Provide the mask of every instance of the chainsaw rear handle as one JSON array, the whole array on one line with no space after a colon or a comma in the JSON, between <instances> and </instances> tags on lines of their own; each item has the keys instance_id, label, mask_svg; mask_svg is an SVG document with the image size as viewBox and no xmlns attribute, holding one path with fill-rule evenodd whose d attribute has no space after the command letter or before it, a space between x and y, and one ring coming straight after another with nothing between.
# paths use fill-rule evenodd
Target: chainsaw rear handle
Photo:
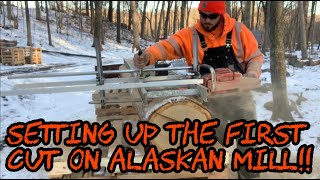
<instances>
[{"instance_id":1,"label":"chainsaw rear handle","mask_svg":"<svg viewBox=\"0 0 320 180\"><path fill-rule=\"evenodd\" d=\"M212 90L216 89L215 88L216 80L216 75L215 71L213 67L207 64L200 64L200 66L198 67L203 68L201 67L208 69L210 71L212 84Z\"/></svg>"}]
</instances>

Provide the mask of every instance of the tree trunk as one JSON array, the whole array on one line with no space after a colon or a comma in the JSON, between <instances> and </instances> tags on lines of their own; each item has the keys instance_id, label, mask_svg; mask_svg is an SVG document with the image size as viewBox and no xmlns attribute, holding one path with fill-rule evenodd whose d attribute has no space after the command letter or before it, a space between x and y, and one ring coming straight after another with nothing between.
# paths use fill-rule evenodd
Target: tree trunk
<instances>
[{"instance_id":1,"label":"tree trunk","mask_svg":"<svg viewBox=\"0 0 320 180\"><path fill-rule=\"evenodd\" d=\"M155 7L155 3L154 3L151 13L149 21L150 29L151 36L154 37L154 32L152 28L152 24L153 14Z\"/></svg>"},{"instance_id":2,"label":"tree trunk","mask_svg":"<svg viewBox=\"0 0 320 180\"><path fill-rule=\"evenodd\" d=\"M8 20L12 20L12 16L11 5L11 1L7 1L6 5L7 3L7 16Z\"/></svg>"},{"instance_id":3,"label":"tree trunk","mask_svg":"<svg viewBox=\"0 0 320 180\"><path fill-rule=\"evenodd\" d=\"M185 11L187 3L187 1L182 1L180 19L180 29L183 29L185 26L184 21L185 23Z\"/></svg>"},{"instance_id":4,"label":"tree trunk","mask_svg":"<svg viewBox=\"0 0 320 180\"><path fill-rule=\"evenodd\" d=\"M36 9L36 19L39 20L43 20L41 18L41 14L39 1L35 1Z\"/></svg>"},{"instance_id":5,"label":"tree trunk","mask_svg":"<svg viewBox=\"0 0 320 180\"><path fill-rule=\"evenodd\" d=\"M117 42L120 43L121 43L121 36L120 32L121 28L121 24L120 9L120 1L117 1Z\"/></svg>"},{"instance_id":6,"label":"tree trunk","mask_svg":"<svg viewBox=\"0 0 320 180\"><path fill-rule=\"evenodd\" d=\"M178 14L178 1L175 1L175 8L174 13L173 28L173 33L172 31L173 34L176 33L177 23L178 25L177 21L178 17L177 18Z\"/></svg>"},{"instance_id":7,"label":"tree trunk","mask_svg":"<svg viewBox=\"0 0 320 180\"><path fill-rule=\"evenodd\" d=\"M79 12L78 7L78 1L74 1L74 5L75 9L73 12L74 17L75 16L78 15L78 10Z\"/></svg>"},{"instance_id":8,"label":"tree trunk","mask_svg":"<svg viewBox=\"0 0 320 180\"><path fill-rule=\"evenodd\" d=\"M293 118L289 109L289 105L288 101L286 79L286 72L285 55L283 38L284 36L284 24L282 16L284 1L271 1L270 4L271 14L269 23L270 29L270 40L271 44L270 59L270 65L272 86L273 102L272 115L271 120L277 120L292 121Z\"/></svg>"},{"instance_id":9,"label":"tree trunk","mask_svg":"<svg viewBox=\"0 0 320 180\"><path fill-rule=\"evenodd\" d=\"M164 11L165 1L162 1L162 6L160 15L158 28L157 33L156 42L158 42L160 38L161 29L162 27L161 26L162 24Z\"/></svg>"},{"instance_id":10,"label":"tree trunk","mask_svg":"<svg viewBox=\"0 0 320 180\"><path fill-rule=\"evenodd\" d=\"M168 30L170 15L170 10L173 3L173 1L168 1L168 5L166 18L164 28L164 39L167 39L168 35Z\"/></svg>"},{"instance_id":11,"label":"tree trunk","mask_svg":"<svg viewBox=\"0 0 320 180\"><path fill-rule=\"evenodd\" d=\"M27 32L27 44L28 46L32 46L31 30L30 19L28 4L28 1L25 1L25 10L26 16Z\"/></svg>"},{"instance_id":12,"label":"tree trunk","mask_svg":"<svg viewBox=\"0 0 320 180\"><path fill-rule=\"evenodd\" d=\"M49 45L52 46L53 46L51 39L50 23L49 18L49 12L48 8L47 1L45 1L46 15L47 27L48 35Z\"/></svg>"},{"instance_id":13,"label":"tree trunk","mask_svg":"<svg viewBox=\"0 0 320 180\"><path fill-rule=\"evenodd\" d=\"M79 18L79 24L80 36L82 40L82 30L83 32L82 28L83 30L82 23L82 12L81 14L82 10L81 3L80 4L79 11L80 9Z\"/></svg>"},{"instance_id":14,"label":"tree trunk","mask_svg":"<svg viewBox=\"0 0 320 180\"><path fill-rule=\"evenodd\" d=\"M158 9L160 2L159 0L156 7L155 14L154 13L155 17L154 27L155 25L154 29L154 33L157 33L155 34L154 35L155 39L157 37L158 27Z\"/></svg>"},{"instance_id":15,"label":"tree trunk","mask_svg":"<svg viewBox=\"0 0 320 180\"><path fill-rule=\"evenodd\" d=\"M269 31L270 29L268 25L270 20L269 21L270 17L270 1L266 1L265 4L263 2L264 18L264 24L265 28L264 26L265 31L264 32L264 36L262 46L262 53L265 54L266 54L266 50L269 46L270 42L269 37Z\"/></svg>"},{"instance_id":16,"label":"tree trunk","mask_svg":"<svg viewBox=\"0 0 320 180\"><path fill-rule=\"evenodd\" d=\"M252 1L246 1L245 6L245 15L243 21L246 26L250 29L251 29L251 20L250 16L251 18L252 4L251 6Z\"/></svg>"},{"instance_id":17,"label":"tree trunk","mask_svg":"<svg viewBox=\"0 0 320 180\"><path fill-rule=\"evenodd\" d=\"M94 34L94 29L95 25L94 24L95 20L94 13L93 1L90 1L90 5L91 19L91 26L90 33L93 34Z\"/></svg>"},{"instance_id":18,"label":"tree trunk","mask_svg":"<svg viewBox=\"0 0 320 180\"><path fill-rule=\"evenodd\" d=\"M109 22L113 22L113 1L109 1L108 16L108 18Z\"/></svg>"},{"instance_id":19,"label":"tree trunk","mask_svg":"<svg viewBox=\"0 0 320 180\"><path fill-rule=\"evenodd\" d=\"M137 50L137 51L141 50L140 47L139 29L139 24L137 15L136 6L136 1L130 1L130 8L132 11L132 22L133 26L134 42L132 48L132 53L136 52L134 51Z\"/></svg>"},{"instance_id":20,"label":"tree trunk","mask_svg":"<svg viewBox=\"0 0 320 180\"><path fill-rule=\"evenodd\" d=\"M298 1L299 15L300 28L299 26L300 31L301 53L302 58L300 59L304 60L307 59L307 45L306 38L305 21L304 10L303 5L303 1Z\"/></svg>"},{"instance_id":21,"label":"tree trunk","mask_svg":"<svg viewBox=\"0 0 320 180\"><path fill-rule=\"evenodd\" d=\"M252 8L251 15L251 21L250 26L251 24L250 28L253 29L254 29L255 26L254 25L255 9L255 1L251 1Z\"/></svg>"},{"instance_id":22,"label":"tree trunk","mask_svg":"<svg viewBox=\"0 0 320 180\"><path fill-rule=\"evenodd\" d=\"M231 2L230 1L226 1L226 11L232 18L231 4Z\"/></svg>"},{"instance_id":23,"label":"tree trunk","mask_svg":"<svg viewBox=\"0 0 320 180\"><path fill-rule=\"evenodd\" d=\"M94 26L95 24L94 33L94 39L92 47L96 46L95 45L95 39L99 40L98 41L99 47L97 47L95 48L99 48L100 51L104 50L103 49L101 42L102 36L101 37L102 33L102 1L94 1L95 5L95 19L94 19L95 21Z\"/></svg>"},{"instance_id":24,"label":"tree trunk","mask_svg":"<svg viewBox=\"0 0 320 180\"><path fill-rule=\"evenodd\" d=\"M89 16L89 1L86 1L86 16L90 17Z\"/></svg>"},{"instance_id":25,"label":"tree trunk","mask_svg":"<svg viewBox=\"0 0 320 180\"><path fill-rule=\"evenodd\" d=\"M257 12L256 26L256 28L254 29L259 29L260 15L260 13L261 1L259 1Z\"/></svg>"},{"instance_id":26,"label":"tree trunk","mask_svg":"<svg viewBox=\"0 0 320 180\"><path fill-rule=\"evenodd\" d=\"M187 18L186 25L188 28L189 24L189 19L191 8L193 1L190 1L190 6L188 7L187 5Z\"/></svg>"},{"instance_id":27,"label":"tree trunk","mask_svg":"<svg viewBox=\"0 0 320 180\"><path fill-rule=\"evenodd\" d=\"M308 29L307 38L307 42L311 42L311 46L312 48L310 49L313 49L313 43L311 39L312 35L313 29L315 18L315 9L317 1L312 1L311 12L311 17Z\"/></svg>"},{"instance_id":28,"label":"tree trunk","mask_svg":"<svg viewBox=\"0 0 320 180\"><path fill-rule=\"evenodd\" d=\"M128 7L130 7L129 11L129 15L128 26L128 30L131 31L132 29L131 30L132 20L132 16L133 14L131 6Z\"/></svg>"},{"instance_id":29,"label":"tree trunk","mask_svg":"<svg viewBox=\"0 0 320 180\"><path fill-rule=\"evenodd\" d=\"M141 31L141 38L144 39L145 30L146 24L146 12L147 2L149 1L145 1L144 4L143 15L142 16Z\"/></svg>"}]
</instances>

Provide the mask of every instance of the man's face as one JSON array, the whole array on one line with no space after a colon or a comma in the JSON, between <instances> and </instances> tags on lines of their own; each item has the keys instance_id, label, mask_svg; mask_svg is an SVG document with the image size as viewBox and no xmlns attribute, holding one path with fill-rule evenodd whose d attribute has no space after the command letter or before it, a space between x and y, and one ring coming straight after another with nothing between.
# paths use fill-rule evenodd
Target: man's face
<instances>
[{"instance_id":1,"label":"man's face","mask_svg":"<svg viewBox=\"0 0 320 180\"><path fill-rule=\"evenodd\" d=\"M200 21L204 29L209 32L215 29L217 26L220 20L220 15L218 14L211 13L209 12L199 11L200 15Z\"/></svg>"}]
</instances>

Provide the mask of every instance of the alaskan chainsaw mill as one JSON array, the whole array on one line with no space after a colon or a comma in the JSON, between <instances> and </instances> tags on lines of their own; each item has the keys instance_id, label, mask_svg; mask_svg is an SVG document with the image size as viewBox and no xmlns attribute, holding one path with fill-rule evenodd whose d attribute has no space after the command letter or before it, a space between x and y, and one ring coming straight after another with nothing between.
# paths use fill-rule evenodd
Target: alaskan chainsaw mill
<instances>
[{"instance_id":1,"label":"alaskan chainsaw mill","mask_svg":"<svg viewBox=\"0 0 320 180\"><path fill-rule=\"evenodd\" d=\"M150 99L161 97L186 96L197 96L203 101L207 102L208 97L218 94L229 94L225 91L238 91L254 89L260 86L260 79L242 77L242 76L231 71L224 70L220 71L215 71L211 66L204 64L198 65L198 46L194 43L193 44L193 52L194 60L192 66L174 67L155 67L140 69L136 69L132 64L132 59L124 59L124 63L125 69L119 70L110 70L104 71L103 69L100 50L96 48L96 56L97 62L96 71L88 72L53 73L22 75L16 75L8 76L8 79L41 78L54 77L92 75L97 76L94 79L81 81L67 81L40 83L20 84L16 84L13 90L7 91L0 91L0 96L12 96L21 95L40 94L61 93L66 92L89 91L99 90L102 100L104 96L103 90L136 89L138 89L142 101L146 106L149 98ZM174 70L186 70L190 72L184 75L173 74L171 73L165 75L157 76L157 72L173 71ZM111 75L113 74L131 74L131 76L124 76L127 78L105 78L105 75ZM206 68L212 73L205 78L199 74L199 68ZM143 75L149 72L156 72L155 75L147 77ZM104 106L107 102L102 101L100 102L90 102L93 103L99 103ZM162 89L156 91L147 89L153 89L154 88ZM198 37L194 35L194 42ZM98 47L97 42L95 48Z\"/></svg>"}]
</instances>

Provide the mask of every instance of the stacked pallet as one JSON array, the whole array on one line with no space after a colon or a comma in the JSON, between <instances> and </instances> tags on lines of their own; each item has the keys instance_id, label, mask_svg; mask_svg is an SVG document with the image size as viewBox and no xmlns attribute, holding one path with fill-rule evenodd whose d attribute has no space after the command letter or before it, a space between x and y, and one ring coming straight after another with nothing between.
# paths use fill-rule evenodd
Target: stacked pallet
<instances>
[{"instance_id":1,"label":"stacked pallet","mask_svg":"<svg viewBox=\"0 0 320 180\"><path fill-rule=\"evenodd\" d=\"M25 50L25 56L26 64L42 64L42 48L26 47Z\"/></svg>"},{"instance_id":2,"label":"stacked pallet","mask_svg":"<svg viewBox=\"0 0 320 180\"><path fill-rule=\"evenodd\" d=\"M4 49L8 48L12 48L16 47L17 43L17 41L12 41L4 40L0 39L0 63L2 63L2 56L1 49L4 48Z\"/></svg>"},{"instance_id":3,"label":"stacked pallet","mask_svg":"<svg viewBox=\"0 0 320 180\"><path fill-rule=\"evenodd\" d=\"M19 65L23 65L25 64L24 49L25 48L17 48L15 47L11 48L6 48L2 47L1 50L1 54L2 64L7 65L12 65L14 66Z\"/></svg>"}]
</instances>

